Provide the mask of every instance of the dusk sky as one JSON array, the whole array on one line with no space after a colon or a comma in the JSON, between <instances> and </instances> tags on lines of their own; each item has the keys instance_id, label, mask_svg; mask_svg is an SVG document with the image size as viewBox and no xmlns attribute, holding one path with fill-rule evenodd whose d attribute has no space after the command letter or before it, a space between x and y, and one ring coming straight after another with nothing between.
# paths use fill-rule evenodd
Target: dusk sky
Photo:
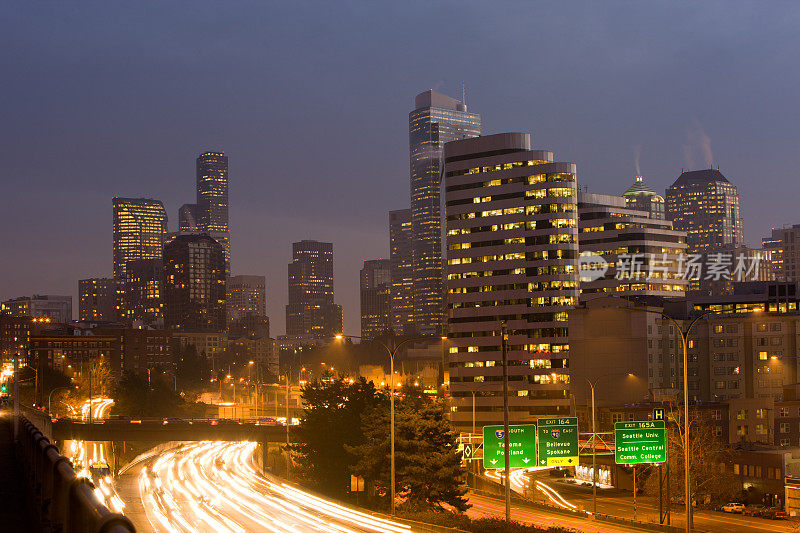
<instances>
[{"instance_id":1,"label":"dusk sky","mask_svg":"<svg viewBox=\"0 0 800 533\"><path fill-rule=\"evenodd\" d=\"M708 168L708 157L740 191L746 242L757 246L772 226L800 223L797 206L800 190L800 71L796 67L800 40L800 5L785 2L664 2L97 2L7 2L0 21L3 111L0 138L2 235L0 239L0 299L33 294L72 294L77 318L77 279L112 276L112 196L149 197L164 201L174 231L179 205L195 201L195 157L205 150L224 150L230 159L230 217L233 274L265 274L273 337L284 333L288 265L293 240L314 239L334 242L336 302L344 306L345 333L359 334L358 273L363 260L388 256L388 211L409 206L408 117L416 94L431 87L458 98L465 82L469 109L482 115L484 134L512 131L532 132L535 146L553 150L557 160L577 163L579 184L596 193L621 194L634 179L637 159L646 181L662 193L685 168Z\"/></svg>"}]
</instances>

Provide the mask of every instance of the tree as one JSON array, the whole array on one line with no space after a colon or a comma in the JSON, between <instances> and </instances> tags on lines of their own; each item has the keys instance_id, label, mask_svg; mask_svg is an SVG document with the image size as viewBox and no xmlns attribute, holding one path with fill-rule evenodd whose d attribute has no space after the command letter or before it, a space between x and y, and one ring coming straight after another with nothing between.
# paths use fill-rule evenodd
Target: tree
<instances>
[{"instance_id":1,"label":"tree","mask_svg":"<svg viewBox=\"0 0 800 533\"><path fill-rule=\"evenodd\" d=\"M150 385L145 377L129 372L124 372L113 393L115 401L114 412L135 417L159 417L180 416L185 410L185 403L182 398L173 391L170 383L162 379L152 379Z\"/></svg>"},{"instance_id":2,"label":"tree","mask_svg":"<svg viewBox=\"0 0 800 533\"><path fill-rule=\"evenodd\" d=\"M735 497L739 492L737 481L731 470L731 450L729 446L713 434L711 423L696 410L690 410L689 438L690 478L690 494L693 502L702 503L725 503ZM670 478L673 500L685 501L685 455L683 413L682 407L673 405L669 410L669 421L668 425L669 445L668 457L670 462ZM651 475L646 482L646 492L654 495L658 495L658 476Z\"/></svg>"},{"instance_id":3,"label":"tree","mask_svg":"<svg viewBox=\"0 0 800 533\"><path fill-rule=\"evenodd\" d=\"M310 381L301 391L304 406L299 425L294 430L295 438L298 443L290 448L300 466L300 476L311 486L334 496L345 496L349 487L350 475L355 459L345 449L363 444L364 437L361 422L361 413L373 406L381 399L372 382L368 383L362 378L352 383L341 377L331 379Z\"/></svg>"},{"instance_id":4,"label":"tree","mask_svg":"<svg viewBox=\"0 0 800 533\"><path fill-rule=\"evenodd\" d=\"M457 435L446 417L446 409L443 403L419 392L418 388L406 385L402 390L399 398L395 403L395 442L396 492L406 499L405 507L440 509L445 503L463 512L470 506L464 496L467 490L459 481L463 473L460 456L455 453ZM389 492L390 480L390 416L388 399L384 399L363 413L362 418L365 438L363 444L347 449L356 461L352 473L374 481Z\"/></svg>"},{"instance_id":5,"label":"tree","mask_svg":"<svg viewBox=\"0 0 800 533\"><path fill-rule=\"evenodd\" d=\"M183 389L191 389L200 386L202 381L207 378L209 373L207 359L204 352L199 355L195 346L190 344L183 348L179 348L178 357L176 363L176 371L177 385Z\"/></svg>"},{"instance_id":6,"label":"tree","mask_svg":"<svg viewBox=\"0 0 800 533\"><path fill-rule=\"evenodd\" d=\"M90 394L94 398L110 395L114 387L114 377L105 358L101 356L97 358L87 358L78 364L79 373L75 379L75 383L78 387L75 393L78 399L89 398Z\"/></svg>"}]
</instances>

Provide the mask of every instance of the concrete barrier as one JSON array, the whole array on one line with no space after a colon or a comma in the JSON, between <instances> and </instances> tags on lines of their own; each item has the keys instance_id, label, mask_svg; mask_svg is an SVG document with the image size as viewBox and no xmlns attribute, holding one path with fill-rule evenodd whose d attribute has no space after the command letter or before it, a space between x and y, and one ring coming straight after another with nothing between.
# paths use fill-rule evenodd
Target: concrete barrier
<instances>
[{"instance_id":1,"label":"concrete barrier","mask_svg":"<svg viewBox=\"0 0 800 533\"><path fill-rule=\"evenodd\" d=\"M40 430L26 418L21 416L19 420L19 434L16 444L18 457L22 465L27 485L26 492L31 508L34 512L34 520L40 531L58 531L64 533L135 533L135 528L128 518L121 514L112 512L98 501L94 493L94 485L87 479L78 477L69 462Z\"/></svg>"}]
</instances>

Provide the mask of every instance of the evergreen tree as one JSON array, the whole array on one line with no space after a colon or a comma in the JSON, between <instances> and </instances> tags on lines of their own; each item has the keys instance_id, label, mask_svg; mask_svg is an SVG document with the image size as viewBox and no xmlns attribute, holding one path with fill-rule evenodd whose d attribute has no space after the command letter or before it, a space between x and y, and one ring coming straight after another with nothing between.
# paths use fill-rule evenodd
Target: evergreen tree
<instances>
[{"instance_id":1,"label":"evergreen tree","mask_svg":"<svg viewBox=\"0 0 800 533\"><path fill-rule=\"evenodd\" d=\"M445 503L461 511L466 510L469 506L465 498L466 488L459 482L463 472L459 455L455 453L457 434L447 419L444 404L419 392L417 388L405 386L395 404L395 445L396 493L406 499L406 506L416 508L439 508ZM372 480L388 494L390 483L390 441L389 428L390 416L388 399L384 398L381 402L364 412L362 419L364 430L364 444L347 449L357 461L353 468L353 473Z\"/></svg>"},{"instance_id":2,"label":"evergreen tree","mask_svg":"<svg viewBox=\"0 0 800 533\"><path fill-rule=\"evenodd\" d=\"M363 378L351 384L342 377L311 381L301 390L304 406L299 425L294 430L298 444L291 448L300 467L301 477L311 486L332 495L345 496L349 487L350 471L356 460L346 451L346 447L360 446L364 439L361 424L361 413L379 401L379 395L372 383L367 383Z\"/></svg>"},{"instance_id":3,"label":"evergreen tree","mask_svg":"<svg viewBox=\"0 0 800 533\"><path fill-rule=\"evenodd\" d=\"M150 387L146 377L129 372L124 372L117 384L114 393L115 404L113 408L113 412L134 417L170 417L183 415L185 403L172 389L172 385L169 380L163 379L160 374L152 378Z\"/></svg>"}]
</instances>

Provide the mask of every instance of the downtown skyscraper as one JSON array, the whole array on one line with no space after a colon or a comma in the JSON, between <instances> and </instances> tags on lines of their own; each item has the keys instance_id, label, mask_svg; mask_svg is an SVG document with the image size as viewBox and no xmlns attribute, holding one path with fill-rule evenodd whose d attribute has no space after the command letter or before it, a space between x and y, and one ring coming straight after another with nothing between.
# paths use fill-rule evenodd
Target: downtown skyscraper
<instances>
[{"instance_id":1,"label":"downtown skyscraper","mask_svg":"<svg viewBox=\"0 0 800 533\"><path fill-rule=\"evenodd\" d=\"M362 339L370 340L387 334L391 328L390 306L391 278L391 261L384 259L365 260L360 275L361 334Z\"/></svg>"},{"instance_id":2,"label":"downtown skyscraper","mask_svg":"<svg viewBox=\"0 0 800 533\"><path fill-rule=\"evenodd\" d=\"M113 270L114 278L121 284L125 282L128 262L143 259L161 259L163 242L166 234L168 217L162 202L157 200L142 198L124 198L114 197L113 202Z\"/></svg>"},{"instance_id":3,"label":"downtown skyscraper","mask_svg":"<svg viewBox=\"0 0 800 533\"><path fill-rule=\"evenodd\" d=\"M286 332L287 336L302 337L327 338L342 333L342 307L334 303L333 244L310 240L304 240L292 244L293 252L292 262L288 266L288 292L289 302L286 308Z\"/></svg>"},{"instance_id":4,"label":"downtown skyscraper","mask_svg":"<svg viewBox=\"0 0 800 533\"><path fill-rule=\"evenodd\" d=\"M704 253L723 247L735 247L743 245L743 228L738 191L718 169L703 170L683 172L666 192L666 217L673 222L674 229L687 232L688 253Z\"/></svg>"},{"instance_id":5,"label":"downtown skyscraper","mask_svg":"<svg viewBox=\"0 0 800 533\"><path fill-rule=\"evenodd\" d=\"M643 176L637 175L634 182L622 195L625 199L627 206L632 210L648 212L649 218L665 220L665 202L663 197L657 193L643 181Z\"/></svg>"},{"instance_id":6,"label":"downtown skyscraper","mask_svg":"<svg viewBox=\"0 0 800 533\"><path fill-rule=\"evenodd\" d=\"M111 278L92 278L79 280L78 284L79 302L79 321L114 321L117 317L116 309L117 289L117 283L115 279Z\"/></svg>"},{"instance_id":7,"label":"downtown skyscraper","mask_svg":"<svg viewBox=\"0 0 800 533\"><path fill-rule=\"evenodd\" d=\"M206 235L180 235L164 246L163 263L164 322L167 328L193 332L220 332L226 329L226 283L224 251L220 243Z\"/></svg>"},{"instance_id":8,"label":"downtown skyscraper","mask_svg":"<svg viewBox=\"0 0 800 533\"><path fill-rule=\"evenodd\" d=\"M228 322L232 321L242 319L249 315L254 315L262 317L266 317L266 276L250 275L238 275L229 277L227 289Z\"/></svg>"},{"instance_id":9,"label":"downtown skyscraper","mask_svg":"<svg viewBox=\"0 0 800 533\"><path fill-rule=\"evenodd\" d=\"M390 257L391 288L390 293L390 323L392 331L395 335L412 335L414 331L413 278L412 271L411 242L411 214L410 209L389 211Z\"/></svg>"},{"instance_id":10,"label":"downtown skyscraper","mask_svg":"<svg viewBox=\"0 0 800 533\"><path fill-rule=\"evenodd\" d=\"M224 250L226 263L226 272L230 275L230 242L229 219L228 186L228 157L222 152L209 151L198 155L196 162L196 204L184 204L179 210L179 233L205 233L221 244Z\"/></svg>"},{"instance_id":11,"label":"downtown skyscraper","mask_svg":"<svg viewBox=\"0 0 800 533\"><path fill-rule=\"evenodd\" d=\"M522 133L504 133L448 143L445 147L446 239L448 248L447 281L449 364L453 424L464 427L473 423L473 393L477 425L503 423L503 401L501 323L506 323L509 370L509 407L511 423L529 422L542 415L564 416L570 412L567 311L578 303L578 225L576 164L567 162L554 162L552 151L531 149L531 135Z\"/></svg>"},{"instance_id":12,"label":"downtown skyscraper","mask_svg":"<svg viewBox=\"0 0 800 533\"><path fill-rule=\"evenodd\" d=\"M442 151L446 142L480 136L481 130L481 116L475 113L468 113L465 103L429 89L415 97L415 108L409 115L411 230L413 319L416 333L424 335L440 335L444 330L444 302L442 252L441 187L443 166Z\"/></svg>"}]
</instances>

